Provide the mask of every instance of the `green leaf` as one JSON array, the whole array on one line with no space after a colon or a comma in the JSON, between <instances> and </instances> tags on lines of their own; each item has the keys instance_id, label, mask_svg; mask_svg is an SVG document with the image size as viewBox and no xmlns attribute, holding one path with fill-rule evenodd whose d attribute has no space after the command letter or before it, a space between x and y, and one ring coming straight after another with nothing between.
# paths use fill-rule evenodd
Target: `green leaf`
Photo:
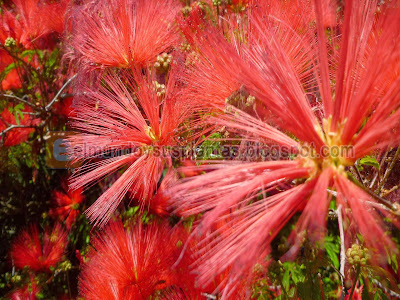
<instances>
[{"instance_id":1,"label":"green leaf","mask_svg":"<svg viewBox=\"0 0 400 300\"><path fill-rule=\"evenodd\" d=\"M21 57L23 58L27 56L31 57L36 54L36 51L34 50L26 50L22 52Z\"/></svg>"},{"instance_id":2,"label":"green leaf","mask_svg":"<svg viewBox=\"0 0 400 300\"><path fill-rule=\"evenodd\" d=\"M39 292L40 293L35 294L36 298L41 299L45 299L45 295L44 297L43 293Z\"/></svg>"},{"instance_id":3,"label":"green leaf","mask_svg":"<svg viewBox=\"0 0 400 300\"><path fill-rule=\"evenodd\" d=\"M209 159L220 159L222 158L221 151L221 142L218 140L221 139L221 134L217 132L218 133L214 133L207 138L201 145L198 150L197 157L197 158L206 160ZM205 138L204 135L203 138Z\"/></svg>"},{"instance_id":4,"label":"green leaf","mask_svg":"<svg viewBox=\"0 0 400 300\"><path fill-rule=\"evenodd\" d=\"M292 277L293 281L297 286L297 284L305 281L305 275L303 271L305 270L305 266L303 265L298 266L297 264L292 270Z\"/></svg>"},{"instance_id":5,"label":"green leaf","mask_svg":"<svg viewBox=\"0 0 400 300\"><path fill-rule=\"evenodd\" d=\"M51 54L47 62L48 67L51 67L56 63L59 56L59 50L57 47Z\"/></svg>"},{"instance_id":6,"label":"green leaf","mask_svg":"<svg viewBox=\"0 0 400 300\"><path fill-rule=\"evenodd\" d=\"M336 201L331 201L329 205L329 209L336 210L337 209L336 205Z\"/></svg>"},{"instance_id":7,"label":"green leaf","mask_svg":"<svg viewBox=\"0 0 400 300\"><path fill-rule=\"evenodd\" d=\"M378 291L374 294L374 300L388 300L388 297L380 290Z\"/></svg>"},{"instance_id":8,"label":"green leaf","mask_svg":"<svg viewBox=\"0 0 400 300\"><path fill-rule=\"evenodd\" d=\"M361 159L360 158L359 164L362 165L372 166L379 170L380 166L378 162L375 157L371 156L367 156Z\"/></svg>"},{"instance_id":9,"label":"green leaf","mask_svg":"<svg viewBox=\"0 0 400 300\"><path fill-rule=\"evenodd\" d=\"M326 235L324 245L328 256L332 262L336 269L337 267L337 270L340 266L338 255L340 251L340 241L339 237L327 236Z\"/></svg>"},{"instance_id":10,"label":"green leaf","mask_svg":"<svg viewBox=\"0 0 400 300\"><path fill-rule=\"evenodd\" d=\"M391 264L392 266L394 271L397 273L398 267L398 263L397 258L395 254L392 255Z\"/></svg>"},{"instance_id":11,"label":"green leaf","mask_svg":"<svg viewBox=\"0 0 400 300\"><path fill-rule=\"evenodd\" d=\"M17 125L21 125L20 124L19 118L24 119L24 116L22 112L24 109L24 104L20 103L18 104L12 108L10 106L9 109L10 113L14 114L16 122Z\"/></svg>"},{"instance_id":12,"label":"green leaf","mask_svg":"<svg viewBox=\"0 0 400 300\"><path fill-rule=\"evenodd\" d=\"M288 295L291 299L292 298L295 296L295 287L293 287L289 290Z\"/></svg>"},{"instance_id":13,"label":"green leaf","mask_svg":"<svg viewBox=\"0 0 400 300\"><path fill-rule=\"evenodd\" d=\"M285 270L285 272L283 276L282 281L283 286L287 292L289 288L290 272L290 270Z\"/></svg>"},{"instance_id":14,"label":"green leaf","mask_svg":"<svg viewBox=\"0 0 400 300\"><path fill-rule=\"evenodd\" d=\"M44 51L38 50L26 50L22 52L21 57L23 58L27 56L29 56L29 63L30 61L34 55L38 55L41 61L43 59L44 55Z\"/></svg>"}]
</instances>

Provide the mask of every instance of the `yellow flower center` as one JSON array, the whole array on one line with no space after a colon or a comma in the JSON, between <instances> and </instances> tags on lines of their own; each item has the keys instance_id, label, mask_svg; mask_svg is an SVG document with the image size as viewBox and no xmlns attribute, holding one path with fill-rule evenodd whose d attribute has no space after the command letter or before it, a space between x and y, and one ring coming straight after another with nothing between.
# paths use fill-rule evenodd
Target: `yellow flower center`
<instances>
[{"instance_id":1,"label":"yellow flower center","mask_svg":"<svg viewBox=\"0 0 400 300\"><path fill-rule=\"evenodd\" d=\"M345 121L339 125L335 131L331 131L332 119L330 115L328 119L323 119L322 128L319 125L316 129L321 138L324 142L324 146L318 150L312 146L307 144L303 144L298 155L304 160L303 165L307 167L311 167L314 171L311 177L315 176L325 169L330 168L334 169L339 173L345 175L345 167L353 165L351 158L353 155L353 147L350 145L343 145L341 138L345 122Z\"/></svg>"}]
</instances>

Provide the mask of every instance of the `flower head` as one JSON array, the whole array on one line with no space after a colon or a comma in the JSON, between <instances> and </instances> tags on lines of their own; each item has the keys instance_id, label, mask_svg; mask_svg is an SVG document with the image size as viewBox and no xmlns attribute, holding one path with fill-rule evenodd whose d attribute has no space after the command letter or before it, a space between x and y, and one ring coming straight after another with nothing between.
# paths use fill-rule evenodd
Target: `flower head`
<instances>
[{"instance_id":1,"label":"flower head","mask_svg":"<svg viewBox=\"0 0 400 300\"><path fill-rule=\"evenodd\" d=\"M64 18L67 4L67 0L52 1L36 0L12 0L14 5L12 9L5 10L4 15L1 16L3 22L0 26L0 41L3 43L6 38L10 37L14 39L17 43L22 45L27 48L45 48L51 45L52 39L51 34L56 33L61 34L64 29Z\"/></svg>"},{"instance_id":2,"label":"flower head","mask_svg":"<svg viewBox=\"0 0 400 300\"><path fill-rule=\"evenodd\" d=\"M88 164L83 165L73 176L71 182L71 187L75 189L97 181L109 174L122 170L124 171L117 181L87 210L88 217L97 224L105 224L128 191L144 206L149 204L160 180L164 168L171 166L172 162L171 149L180 145L179 136L181 125L191 114L193 110L191 103L178 92L180 83L176 79L176 71L172 70L165 88L165 94L161 95L157 92L153 76L149 74L145 77L136 70L132 76L127 70L119 77L109 71L103 79L108 87L102 86L97 90L87 90L87 99L77 107L77 115L72 125L83 133L71 137L71 156L76 159L89 160ZM102 158L109 153L116 153L110 158Z\"/></svg>"},{"instance_id":3,"label":"flower head","mask_svg":"<svg viewBox=\"0 0 400 300\"><path fill-rule=\"evenodd\" d=\"M89 261L84 266L80 277L79 286L80 294L87 299L146 299L157 291L165 290L169 293L176 288L184 293L193 287L193 277L188 272L186 258L176 265L176 263L180 255L183 243L186 236L182 229L171 230L167 224L154 224L146 226L140 223L124 228L121 222L111 222L94 241L94 250L89 255Z\"/></svg>"},{"instance_id":4,"label":"flower head","mask_svg":"<svg viewBox=\"0 0 400 300\"><path fill-rule=\"evenodd\" d=\"M69 229L75 221L80 214L79 207L84 199L83 193L82 189L68 191L66 184L63 184L64 191L59 191L57 190L53 191L53 195L52 199L54 208L50 209L49 214L60 219L61 221L65 222L65 226Z\"/></svg>"},{"instance_id":5,"label":"flower head","mask_svg":"<svg viewBox=\"0 0 400 300\"><path fill-rule=\"evenodd\" d=\"M30 228L20 233L14 242L11 249L11 256L13 263L16 267L21 269L27 265L32 271L39 271L50 272L50 267L54 267L62 259L67 243L67 233L58 223L54 228L46 230L41 238L39 234L38 227L35 225L30 226Z\"/></svg>"},{"instance_id":6,"label":"flower head","mask_svg":"<svg viewBox=\"0 0 400 300\"><path fill-rule=\"evenodd\" d=\"M71 27L79 30L72 32L71 44L75 52L72 56L82 62L84 68L109 67L143 66L156 60L157 55L171 50L178 38L173 25L174 18L179 9L179 5L173 0L163 1L162 6L158 0L116 0L108 1L100 0L85 3L74 8L72 13L74 22Z\"/></svg>"},{"instance_id":7,"label":"flower head","mask_svg":"<svg viewBox=\"0 0 400 300\"><path fill-rule=\"evenodd\" d=\"M232 282L249 273L261 257L265 257L270 243L295 213L302 213L291 237L293 246L285 257L292 257L298 249L306 232L312 242L320 242L326 230L326 219L329 203L333 200L343 208L344 218L351 226L350 234L361 233L367 247L374 252L374 263L384 263L385 251L396 251L389 237L385 234L376 199L356 185L346 171L358 159L376 150L400 144L399 80L400 56L400 3L395 1L381 7L378 15L376 1L346 1L343 23L339 24L342 35L340 40L334 31L326 33L323 18L323 1L313 1L317 19L313 26L304 27L302 23L292 23L290 14L280 15L281 19L266 17L263 10L254 9L249 19L249 44L243 48L242 59L237 59L235 68L226 67L223 71L240 80L248 92L270 111L272 118L262 118L255 114L249 114L228 104L224 114L211 117L210 123L222 126L252 142L278 145L291 160L262 161L247 163L224 161L201 168L207 173L194 177L186 178L170 190L173 204L186 216L203 213L202 219L195 231L204 237L201 255L198 261L200 282L209 283L213 275L230 269ZM218 45L204 44L210 51L203 51L208 61L214 61L226 54L218 49L230 49L228 42L218 38ZM321 105L322 120L314 114L309 95ZM314 78L312 86L303 84L304 73L309 73L311 67ZM297 63L303 59L312 63L306 69ZM291 32L292 42L282 37L287 29ZM227 219L225 226L214 226ZM390 207L398 210L398 203ZM335 200L329 191L337 194ZM275 24L283 24L282 30Z\"/></svg>"}]
</instances>

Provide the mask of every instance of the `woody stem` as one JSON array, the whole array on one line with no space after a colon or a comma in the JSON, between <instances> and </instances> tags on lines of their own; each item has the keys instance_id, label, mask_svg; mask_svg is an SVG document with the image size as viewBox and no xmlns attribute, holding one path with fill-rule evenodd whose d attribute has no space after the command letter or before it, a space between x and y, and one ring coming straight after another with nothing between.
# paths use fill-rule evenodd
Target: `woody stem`
<instances>
[{"instance_id":1,"label":"woody stem","mask_svg":"<svg viewBox=\"0 0 400 300\"><path fill-rule=\"evenodd\" d=\"M350 176L349 179L355 184L363 190L368 194L374 198L377 202L385 206L395 213L398 213L399 209L396 205L387 200L383 198L366 187L354 178L355 177Z\"/></svg>"}]
</instances>

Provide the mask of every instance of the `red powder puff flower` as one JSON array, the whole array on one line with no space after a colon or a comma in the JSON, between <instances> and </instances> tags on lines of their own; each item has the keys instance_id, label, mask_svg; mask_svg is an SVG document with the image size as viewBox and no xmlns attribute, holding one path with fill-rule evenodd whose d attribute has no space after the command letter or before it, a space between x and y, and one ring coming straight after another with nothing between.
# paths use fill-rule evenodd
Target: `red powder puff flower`
<instances>
[{"instance_id":1,"label":"red powder puff flower","mask_svg":"<svg viewBox=\"0 0 400 300\"><path fill-rule=\"evenodd\" d=\"M133 76L123 70L121 79L111 72L105 75L104 80L108 87L102 86L96 91L87 90L87 99L77 107L77 116L71 125L83 133L70 136L71 144L69 148L71 157L80 160L93 160L78 169L71 179L71 188L75 189L97 181L114 172L123 169L123 174L111 186L87 211L88 217L97 225L104 225L129 190L136 193L135 198L139 200L142 206L148 205L156 189L164 168L172 165L172 147L180 146L179 137L182 122L190 116L193 110L190 101L178 93L179 83L175 80L176 72L172 69L164 91L158 89L153 77L149 75L144 77L138 72ZM103 159L111 153L114 157Z\"/></svg>"},{"instance_id":2,"label":"red powder puff flower","mask_svg":"<svg viewBox=\"0 0 400 300\"><path fill-rule=\"evenodd\" d=\"M62 259L67 243L67 232L58 224L52 229L47 229L43 235L42 240L40 237L37 225L33 225L28 229L20 233L14 242L11 249L11 256L13 265L20 269L24 268L26 266L35 271L39 271L50 272L50 267L54 267Z\"/></svg>"},{"instance_id":3,"label":"red powder puff flower","mask_svg":"<svg viewBox=\"0 0 400 300\"><path fill-rule=\"evenodd\" d=\"M65 222L65 226L69 229L75 221L78 216L80 215L79 206L82 202L84 198L82 189L72 190L68 191L66 184L63 182L62 186L63 186L64 191L53 191L53 195L52 200L55 208L50 209L49 214L52 216L57 218L63 222Z\"/></svg>"},{"instance_id":4,"label":"red powder puff flower","mask_svg":"<svg viewBox=\"0 0 400 300\"><path fill-rule=\"evenodd\" d=\"M176 288L184 293L189 292L188 288L193 286L193 276L188 274L186 257L177 263L187 234L181 229L171 230L167 224L161 225L154 224L145 226L140 223L131 225L125 229L121 222L112 222L94 239L93 250L89 255L89 261L84 266L80 276L79 285L80 295L86 299L147 299L156 291Z\"/></svg>"},{"instance_id":5,"label":"red powder puff flower","mask_svg":"<svg viewBox=\"0 0 400 300\"><path fill-rule=\"evenodd\" d=\"M303 29L313 25L311 24L316 21L317 17L320 18L321 25L324 27L332 27L336 26L338 22L337 9L337 5L335 0L319 0L319 4L317 7L314 1L308 0L289 0L285 1L263 0L252 1L256 7L260 7L264 10L270 10L281 22L285 17L285 22L291 26L294 30Z\"/></svg>"},{"instance_id":6,"label":"red powder puff flower","mask_svg":"<svg viewBox=\"0 0 400 300\"><path fill-rule=\"evenodd\" d=\"M23 119L21 116L19 119L19 124L17 125L17 121L14 115L10 113L9 109L5 108L1 114L0 125L0 132L5 130L13 125L22 126L27 126L26 128L22 127L18 128L14 128L4 134L3 139L3 145L7 147L14 146L26 141L28 139L30 134L34 131L34 127L40 123L40 119L34 119L32 115L27 114L23 114ZM31 113L32 111L31 107L26 107L21 113Z\"/></svg>"},{"instance_id":7,"label":"red powder puff flower","mask_svg":"<svg viewBox=\"0 0 400 300\"><path fill-rule=\"evenodd\" d=\"M31 277L31 282L23 288L16 290L9 295L10 299L13 300L35 300L37 299L36 294L40 292L40 290L36 283L35 277Z\"/></svg>"},{"instance_id":8,"label":"red powder puff flower","mask_svg":"<svg viewBox=\"0 0 400 300\"><path fill-rule=\"evenodd\" d=\"M54 32L61 34L64 29L65 13L68 0L53 1L35 0L13 0L13 7L4 11L3 23L0 27L0 31L4 31L0 35L0 39L5 39L9 37L13 38L17 43L22 45L27 48L45 48L51 46L51 38L49 35Z\"/></svg>"},{"instance_id":9,"label":"red powder puff flower","mask_svg":"<svg viewBox=\"0 0 400 300\"><path fill-rule=\"evenodd\" d=\"M400 0L381 5L378 15L376 1L346 1L343 24L339 24L340 39L334 37L339 47L339 53L329 51L322 15L322 1L314 1L317 21L315 27L309 26L309 33L303 31L300 45L293 44L293 52L288 51L277 27L264 16L262 11L254 10L248 22L254 37L249 47L243 51L243 59L236 60L236 68L225 68L225 72L236 78L240 77L248 92L269 109L274 118L260 119L227 104L226 114L210 117L212 125L224 126L234 133L244 135L247 141L278 145L283 158L276 161L245 163L227 161L202 167L206 173L195 177L184 178L178 185L170 189L170 194L178 210L185 216L203 213L202 220L195 231L203 236L198 264L199 280L202 284L210 283L215 275L230 270L231 286L225 288L233 290L242 277L250 273L257 261L266 256L269 244L295 213L302 212L289 241L295 244L285 256L290 258L297 253L305 233L311 242L321 242L325 233L328 208L332 199L343 208L344 219L352 226L347 235L361 234L367 247L374 252L372 263L385 265L387 251L397 252L396 248L384 230L379 211L386 213L377 203L378 199L368 194L349 179L345 168L353 165L358 159L374 151L390 146L398 146L400 142ZM306 54L310 56L318 85L310 89L302 85L302 73L292 58ZM210 56L211 62L227 54L218 50L231 48L225 41L225 46L216 44L215 51L202 52ZM321 105L323 119L319 120L314 114L307 95L312 95ZM394 212L400 212L399 203L385 203ZM225 225L214 230L215 226L228 219ZM333 190L337 196L334 200L328 190ZM317 31L318 40L310 39ZM294 24L282 18L283 24ZM296 34L298 28L294 27L291 33ZM288 186L282 190L281 185ZM284 160L285 156L292 160Z\"/></svg>"},{"instance_id":10,"label":"red powder puff flower","mask_svg":"<svg viewBox=\"0 0 400 300\"><path fill-rule=\"evenodd\" d=\"M200 12L196 10L189 17L180 19L180 28L194 51L188 57L196 56L186 71L185 77L188 81L188 87L184 90L186 94L200 105L209 109L216 106L220 109L224 109L226 103L245 106L254 107L260 116L267 114L268 109L259 104L257 99L252 101L243 80L242 72L232 72L232 70L238 71L242 66L236 62L242 61L244 65L250 64L251 56L245 52L261 39L260 32L252 23L245 29L236 23L240 23L240 19L232 19L227 32L223 34L210 24L206 24ZM317 84L313 78L314 71L312 67L313 58L310 54L311 48L309 35L314 36L314 31L303 29L309 27L308 22L304 20L304 16L310 17L305 11L312 12L312 6L303 4L292 6L283 1L262 1L256 5L265 5L261 8L253 8L254 12L249 15L249 19L257 13L262 15L265 22L276 29L276 36L285 55L291 62L302 84L307 88L312 89ZM297 27L293 29L290 25L289 20ZM295 29L302 34L293 34ZM228 35L229 43L225 40Z\"/></svg>"},{"instance_id":11,"label":"red powder puff flower","mask_svg":"<svg viewBox=\"0 0 400 300\"><path fill-rule=\"evenodd\" d=\"M74 57L82 61L86 67L94 68L98 66L114 67L143 66L154 61L159 54L171 50L179 38L175 31L173 23L176 14L179 10L179 3L174 0L166 0L161 3L157 0L115 0L109 1L100 0L86 3L73 9L73 23L71 27L77 29L72 32L71 45L75 52Z\"/></svg>"}]
</instances>

